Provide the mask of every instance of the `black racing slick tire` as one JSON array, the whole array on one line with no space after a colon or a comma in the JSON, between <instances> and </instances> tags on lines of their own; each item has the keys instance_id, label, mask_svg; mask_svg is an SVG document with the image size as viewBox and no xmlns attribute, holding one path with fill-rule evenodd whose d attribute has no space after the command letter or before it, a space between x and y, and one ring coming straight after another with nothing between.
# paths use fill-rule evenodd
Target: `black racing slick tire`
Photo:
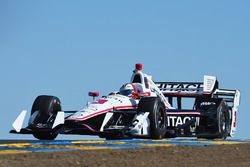
<instances>
[{"instance_id":1,"label":"black racing slick tire","mask_svg":"<svg viewBox=\"0 0 250 167\"><path fill-rule=\"evenodd\" d=\"M37 133L33 133L33 136L38 139L41 140L53 140L57 137L58 133L54 132L35 132Z\"/></svg>"},{"instance_id":2,"label":"black racing slick tire","mask_svg":"<svg viewBox=\"0 0 250 167\"><path fill-rule=\"evenodd\" d=\"M38 112L37 116L31 124L35 127L40 124L42 124L48 127L46 130L37 128L34 131L33 136L38 139L41 140L53 140L57 137L58 133L52 130L52 128L51 128L54 122L55 117L58 111L61 111L61 104L60 99L54 96L41 95L36 98L33 104L31 112L31 116L34 112Z\"/></svg>"},{"instance_id":3,"label":"black racing slick tire","mask_svg":"<svg viewBox=\"0 0 250 167\"><path fill-rule=\"evenodd\" d=\"M222 100L217 106L213 105L207 107L206 112L213 113L214 113L213 119L214 121L214 125L210 128L212 132L209 133L211 133L210 135L206 135L198 138L215 139L220 139L224 140L228 137L230 130L230 116L229 111L230 111L228 106L227 106L226 102Z\"/></svg>"},{"instance_id":4,"label":"black racing slick tire","mask_svg":"<svg viewBox=\"0 0 250 167\"><path fill-rule=\"evenodd\" d=\"M150 128L150 138L155 139L161 139L165 136L167 124L166 123L167 118L166 113L165 106L161 100L157 97L146 97L141 99L138 105L138 112L149 112Z\"/></svg>"},{"instance_id":5,"label":"black racing slick tire","mask_svg":"<svg viewBox=\"0 0 250 167\"><path fill-rule=\"evenodd\" d=\"M230 128L229 121L230 123L229 118L229 110L225 102L223 100L222 102L218 108L217 113L217 122L218 132L218 136L215 137L218 138L225 140L227 137L229 133L229 126Z\"/></svg>"}]
</instances>

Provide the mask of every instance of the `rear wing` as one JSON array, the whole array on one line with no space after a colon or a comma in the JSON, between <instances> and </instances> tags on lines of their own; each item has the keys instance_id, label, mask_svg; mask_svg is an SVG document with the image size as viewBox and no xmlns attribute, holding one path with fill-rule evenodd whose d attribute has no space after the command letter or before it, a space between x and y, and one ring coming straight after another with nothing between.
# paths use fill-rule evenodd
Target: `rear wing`
<instances>
[{"instance_id":1,"label":"rear wing","mask_svg":"<svg viewBox=\"0 0 250 167\"><path fill-rule=\"evenodd\" d=\"M204 81L202 82L155 82L155 83L165 96L172 96L193 97L197 96L210 95L217 89L218 89L219 84L215 76L209 76L205 75L204 77Z\"/></svg>"}]
</instances>

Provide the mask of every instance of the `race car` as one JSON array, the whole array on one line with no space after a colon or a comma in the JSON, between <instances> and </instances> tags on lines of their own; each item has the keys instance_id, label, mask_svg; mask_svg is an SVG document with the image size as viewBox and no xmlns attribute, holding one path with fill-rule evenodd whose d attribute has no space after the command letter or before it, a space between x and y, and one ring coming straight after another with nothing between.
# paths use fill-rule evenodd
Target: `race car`
<instances>
[{"instance_id":1,"label":"race car","mask_svg":"<svg viewBox=\"0 0 250 167\"><path fill-rule=\"evenodd\" d=\"M174 137L192 137L213 139L217 138L224 139L235 134L236 128L236 115L240 101L240 90L219 89L219 83L215 77L205 75L203 82L154 82L152 76L145 74L142 70L142 64L136 64L130 82L124 84L118 91L112 92L109 95L98 98L99 92L89 92L89 96L93 97L93 102L88 102L86 106L79 110L73 111L63 111L61 105L60 99L54 96L42 95L37 97L33 104L27 128L22 128L27 110L22 111L13 123L13 129L9 133L26 134L31 134L36 138L42 140L54 140L59 134L96 135L101 138L112 139L137 138L158 139ZM187 104L191 107L184 108ZM183 102L183 100L188 100L188 102Z\"/></svg>"}]
</instances>

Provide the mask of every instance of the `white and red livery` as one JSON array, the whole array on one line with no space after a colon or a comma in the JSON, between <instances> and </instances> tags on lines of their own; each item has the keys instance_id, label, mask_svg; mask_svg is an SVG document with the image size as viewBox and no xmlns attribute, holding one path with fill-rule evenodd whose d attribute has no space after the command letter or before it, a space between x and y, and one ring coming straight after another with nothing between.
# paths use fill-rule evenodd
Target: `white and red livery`
<instances>
[{"instance_id":1,"label":"white and red livery","mask_svg":"<svg viewBox=\"0 0 250 167\"><path fill-rule=\"evenodd\" d=\"M130 82L123 85L118 91L109 93L109 95L98 98L99 92L89 92L89 96L93 96L93 101L88 103L85 107L77 111L62 111L60 99L54 96L41 95L37 97L33 104L27 128L21 128L27 111L22 111L13 124L14 130L9 131L12 133L27 134L31 134L35 137L42 140L55 139L58 134L98 135L99 137L109 139L132 138L147 138L158 139L170 137L179 137L218 138L224 139L229 136L233 136L236 130L236 114L239 106L240 96L239 90L219 89L219 84L215 76L204 76L204 82L154 82L150 76L142 72L142 64L136 64ZM183 108L183 99L193 99L193 103L190 105L189 109Z\"/></svg>"}]
</instances>

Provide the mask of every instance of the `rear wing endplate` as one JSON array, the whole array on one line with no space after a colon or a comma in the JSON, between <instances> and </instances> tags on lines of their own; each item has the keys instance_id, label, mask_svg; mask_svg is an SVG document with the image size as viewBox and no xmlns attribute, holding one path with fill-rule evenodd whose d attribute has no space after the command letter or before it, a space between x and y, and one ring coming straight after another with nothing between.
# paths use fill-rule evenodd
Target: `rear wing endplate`
<instances>
[{"instance_id":1,"label":"rear wing endplate","mask_svg":"<svg viewBox=\"0 0 250 167\"><path fill-rule=\"evenodd\" d=\"M236 131L236 125L237 125L236 121L237 113L240 103L240 92L239 90L221 89L216 89L212 96L214 98L222 98L227 104L230 109L231 113L230 111L231 115L230 114L231 123L230 136L234 136L234 135Z\"/></svg>"}]
</instances>

